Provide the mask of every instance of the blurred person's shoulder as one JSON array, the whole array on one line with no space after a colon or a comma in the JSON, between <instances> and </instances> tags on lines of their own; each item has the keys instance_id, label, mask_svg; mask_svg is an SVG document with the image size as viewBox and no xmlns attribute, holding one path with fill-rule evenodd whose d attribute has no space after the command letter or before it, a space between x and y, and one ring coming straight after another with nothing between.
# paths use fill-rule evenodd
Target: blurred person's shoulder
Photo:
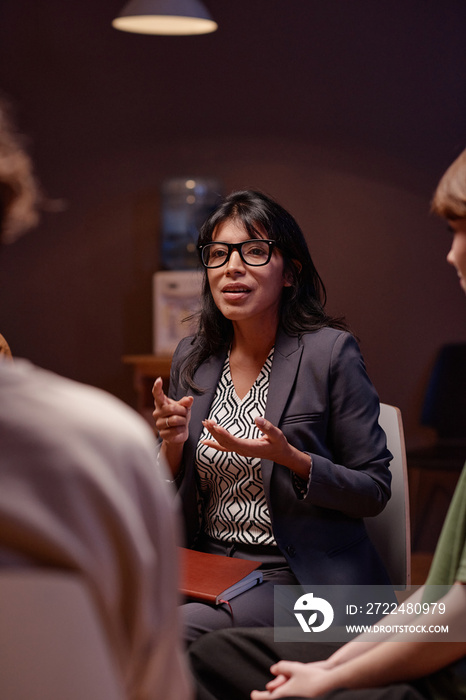
<instances>
[{"instance_id":1,"label":"blurred person's shoulder","mask_svg":"<svg viewBox=\"0 0 466 700\"><path fill-rule=\"evenodd\" d=\"M133 409L114 396L100 389L71 380L37 367L26 360L16 359L13 363L0 359L0 433L4 446L8 442L14 451L29 450L37 458L45 452L67 454L68 469L73 462L82 466L93 461L97 471L99 463L108 462L117 473L129 468L148 473L149 478L167 478L164 465L159 464L157 458L157 443L153 432L141 416Z\"/></svg>"}]
</instances>

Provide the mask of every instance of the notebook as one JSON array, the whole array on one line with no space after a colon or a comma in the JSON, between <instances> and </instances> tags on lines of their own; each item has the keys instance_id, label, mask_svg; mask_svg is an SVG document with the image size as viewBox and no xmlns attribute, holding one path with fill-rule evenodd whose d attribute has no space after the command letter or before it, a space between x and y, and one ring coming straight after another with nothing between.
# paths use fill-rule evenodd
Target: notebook
<instances>
[{"instance_id":1,"label":"notebook","mask_svg":"<svg viewBox=\"0 0 466 700\"><path fill-rule=\"evenodd\" d=\"M262 582L263 578L262 572L258 570L262 562L248 560L201 552L191 549L179 548L181 556L180 565L180 593L189 598L215 604L226 602L243 592Z\"/></svg>"}]
</instances>

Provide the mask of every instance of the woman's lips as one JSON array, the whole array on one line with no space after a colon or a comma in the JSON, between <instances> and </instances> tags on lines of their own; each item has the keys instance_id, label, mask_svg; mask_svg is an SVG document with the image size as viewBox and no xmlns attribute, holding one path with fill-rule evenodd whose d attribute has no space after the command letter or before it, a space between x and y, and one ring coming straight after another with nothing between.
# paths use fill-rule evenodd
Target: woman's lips
<instances>
[{"instance_id":1,"label":"woman's lips","mask_svg":"<svg viewBox=\"0 0 466 700\"><path fill-rule=\"evenodd\" d=\"M227 285L222 289L222 293L224 297L230 300L238 300L249 294L251 290L248 287L240 285Z\"/></svg>"}]
</instances>

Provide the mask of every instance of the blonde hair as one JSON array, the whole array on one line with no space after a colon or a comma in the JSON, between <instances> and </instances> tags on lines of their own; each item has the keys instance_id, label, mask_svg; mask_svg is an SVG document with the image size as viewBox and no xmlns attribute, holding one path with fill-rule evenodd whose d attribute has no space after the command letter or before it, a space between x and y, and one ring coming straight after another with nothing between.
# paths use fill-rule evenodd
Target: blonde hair
<instances>
[{"instance_id":1,"label":"blonde hair","mask_svg":"<svg viewBox=\"0 0 466 700\"><path fill-rule=\"evenodd\" d=\"M37 224L39 216L38 211L39 203L41 198L38 185L34 175L32 163L22 144L19 136L14 129L9 113L10 109L5 100L0 98L0 234L2 242L11 242L28 229Z\"/></svg>"},{"instance_id":2,"label":"blonde hair","mask_svg":"<svg viewBox=\"0 0 466 700\"><path fill-rule=\"evenodd\" d=\"M438 185L433 198L431 206L432 212L449 220L453 220L466 218L466 148L453 163L449 167L442 177Z\"/></svg>"}]
</instances>

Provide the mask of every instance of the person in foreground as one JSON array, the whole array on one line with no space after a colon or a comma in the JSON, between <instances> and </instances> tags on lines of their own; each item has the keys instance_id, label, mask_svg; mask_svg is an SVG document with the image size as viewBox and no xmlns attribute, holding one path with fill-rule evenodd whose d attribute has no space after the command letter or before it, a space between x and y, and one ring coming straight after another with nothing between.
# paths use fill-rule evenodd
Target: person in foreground
<instances>
[{"instance_id":1,"label":"person in foreground","mask_svg":"<svg viewBox=\"0 0 466 700\"><path fill-rule=\"evenodd\" d=\"M156 442L151 430L135 412L110 395L37 368L25 360L10 359L6 353L0 356L0 569L30 570L40 569L78 573L89 589L102 619L106 636L127 700L191 700L191 687L177 622L178 599L176 593L177 570L176 551L178 522L172 493L166 482L168 471L156 462ZM30 162L8 118L4 103L0 103L0 210L2 244L9 243L36 221L39 197Z\"/></svg>"},{"instance_id":2,"label":"person in foreground","mask_svg":"<svg viewBox=\"0 0 466 700\"><path fill-rule=\"evenodd\" d=\"M425 586L415 592L405 603L439 602L433 614L414 615L400 614L400 609L377 624L387 626L402 625L449 626L449 635L429 635L416 631L382 634L378 637L363 635L342 646L329 657L332 647L313 643L274 643L272 630L233 630L207 635L190 649L192 663L198 683L198 700L238 700L250 697L254 700L275 700L279 698L321 698L336 700L455 700L466 697L466 465L462 472L445 521ZM466 293L466 149L446 172L438 185L433 201L432 210L447 219L453 235L453 243L447 259L457 270L461 286ZM450 590L437 602L434 586L447 586ZM251 690L265 686L265 690Z\"/></svg>"},{"instance_id":3,"label":"person in foreground","mask_svg":"<svg viewBox=\"0 0 466 700\"><path fill-rule=\"evenodd\" d=\"M210 630L238 625L273 625L273 585L298 583L389 584L387 573L365 530L363 518L381 512L390 496L390 458L385 436L378 423L379 399L367 374L357 342L343 322L329 316L324 310L325 292L299 225L285 209L263 193L249 190L231 193L200 228L199 248L205 275L197 335L182 340L173 357L168 397L163 392L161 378L154 383L154 419L162 441L161 449L174 474L183 508L188 546L203 551L261 561L265 582L230 600L233 618L226 607L189 602L183 606L187 642Z\"/></svg>"}]
</instances>

